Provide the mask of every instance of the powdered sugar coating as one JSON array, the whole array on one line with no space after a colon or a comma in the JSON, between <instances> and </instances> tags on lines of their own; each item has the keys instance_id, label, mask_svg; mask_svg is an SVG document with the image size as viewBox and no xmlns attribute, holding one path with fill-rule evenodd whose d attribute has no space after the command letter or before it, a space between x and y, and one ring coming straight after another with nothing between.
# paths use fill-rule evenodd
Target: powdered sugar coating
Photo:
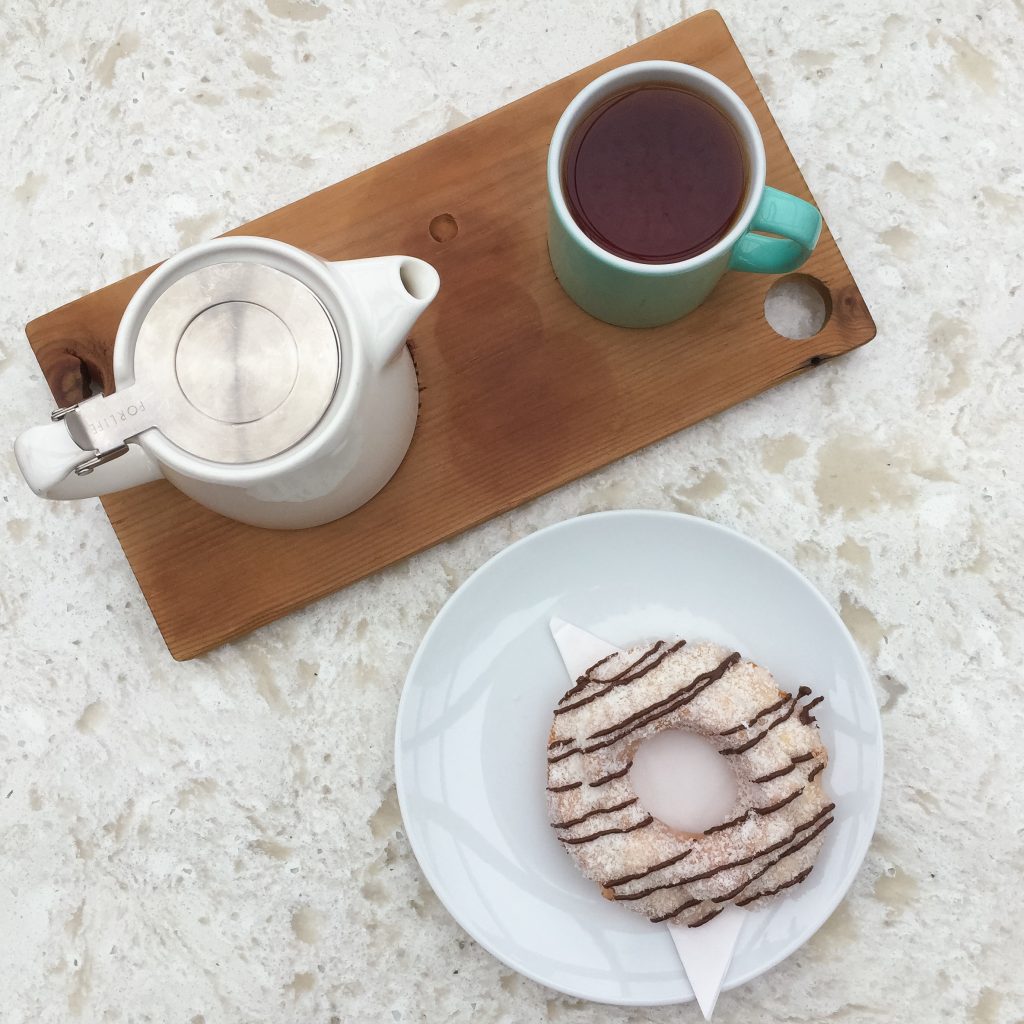
<instances>
[{"instance_id":1,"label":"powdered sugar coating","mask_svg":"<svg viewBox=\"0 0 1024 1024\"><path fill-rule=\"evenodd\" d=\"M804 686L794 695L780 691L769 671L713 643L661 642L638 646L595 665L559 702L548 742L548 813L562 843L585 876L601 884L604 894L655 920L669 919L694 926L709 920L727 901L745 905L797 884L810 873L834 809L820 785L828 756L810 710L810 691ZM676 831L648 814L634 791L628 774L634 751L649 736L666 729L687 729L708 738L729 762L737 781L737 801L726 822L699 835Z\"/></svg>"}]
</instances>

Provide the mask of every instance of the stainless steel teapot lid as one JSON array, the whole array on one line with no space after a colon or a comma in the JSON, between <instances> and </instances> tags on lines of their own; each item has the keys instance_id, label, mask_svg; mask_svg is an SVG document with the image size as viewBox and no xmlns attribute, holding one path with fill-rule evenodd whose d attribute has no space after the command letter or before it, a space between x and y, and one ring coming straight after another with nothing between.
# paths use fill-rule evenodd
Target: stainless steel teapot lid
<instances>
[{"instance_id":1,"label":"stainless steel teapot lid","mask_svg":"<svg viewBox=\"0 0 1024 1024\"><path fill-rule=\"evenodd\" d=\"M334 325L314 293L294 277L266 265L249 262L232 262L203 267L173 282L156 300L139 329L134 358L136 380L158 407L157 426L168 439L194 455L219 462L246 463L270 458L292 447L314 429L334 397L340 370L339 344Z\"/></svg>"},{"instance_id":2,"label":"stainless steel teapot lid","mask_svg":"<svg viewBox=\"0 0 1024 1024\"><path fill-rule=\"evenodd\" d=\"M156 299L140 325L134 347L134 383L105 398L80 404L77 416L68 418L68 426L79 445L110 453L125 440L153 427L189 454L220 463L249 463L277 456L306 437L322 418L336 391L340 373L340 347L334 323L312 290L295 278L272 267L252 262L224 262L197 269L172 282Z\"/></svg>"}]
</instances>

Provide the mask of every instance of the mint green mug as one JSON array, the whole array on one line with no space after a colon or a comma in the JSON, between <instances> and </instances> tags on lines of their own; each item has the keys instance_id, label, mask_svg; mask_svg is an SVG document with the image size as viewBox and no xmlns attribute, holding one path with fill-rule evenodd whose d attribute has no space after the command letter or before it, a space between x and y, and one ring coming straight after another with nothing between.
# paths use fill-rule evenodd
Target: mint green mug
<instances>
[{"instance_id":1,"label":"mint green mug","mask_svg":"<svg viewBox=\"0 0 1024 1024\"><path fill-rule=\"evenodd\" d=\"M552 266L563 289L586 313L616 326L641 328L666 324L695 310L708 296L727 269L769 274L789 273L802 265L813 251L821 232L821 215L815 207L803 200L765 185L766 163L763 141L752 114L736 94L720 80L697 67L670 61L647 61L625 65L595 79L573 99L557 123L548 152L547 173L549 204L548 246ZM710 99L729 119L739 134L747 158L747 187L740 214L724 237L704 252L676 263L643 263L630 260L605 250L583 232L566 206L563 182L564 151L577 126L596 106L617 93L648 83L677 85Z\"/></svg>"}]
</instances>

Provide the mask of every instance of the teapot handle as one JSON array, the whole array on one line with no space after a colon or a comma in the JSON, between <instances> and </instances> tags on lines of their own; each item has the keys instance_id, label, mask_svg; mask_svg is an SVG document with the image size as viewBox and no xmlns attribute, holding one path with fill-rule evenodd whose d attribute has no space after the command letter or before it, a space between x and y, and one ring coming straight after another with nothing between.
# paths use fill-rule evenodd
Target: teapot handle
<instances>
[{"instance_id":1,"label":"teapot handle","mask_svg":"<svg viewBox=\"0 0 1024 1024\"><path fill-rule=\"evenodd\" d=\"M19 469L33 492L40 497L61 500L101 496L162 478L162 473L157 463L137 444L126 445L114 452L98 458L95 451L86 451L76 443L62 418L52 423L29 428L16 439L14 448Z\"/></svg>"}]
</instances>

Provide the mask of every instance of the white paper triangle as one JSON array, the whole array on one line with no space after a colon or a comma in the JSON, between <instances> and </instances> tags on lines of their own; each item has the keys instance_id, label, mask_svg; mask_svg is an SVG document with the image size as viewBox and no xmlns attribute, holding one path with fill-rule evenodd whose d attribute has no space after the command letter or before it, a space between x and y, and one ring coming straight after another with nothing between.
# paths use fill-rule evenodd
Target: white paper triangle
<instances>
[{"instance_id":1,"label":"white paper triangle","mask_svg":"<svg viewBox=\"0 0 1024 1024\"><path fill-rule=\"evenodd\" d=\"M682 925L667 925L677 952L704 1018L710 1020L747 914L737 907L726 907L716 918L695 930ZM622 650L559 618L551 618L550 629L569 677L574 681L596 662Z\"/></svg>"},{"instance_id":2,"label":"white paper triangle","mask_svg":"<svg viewBox=\"0 0 1024 1024\"><path fill-rule=\"evenodd\" d=\"M710 1020L727 971L731 962L740 933L747 916L743 910L730 906L710 922L695 929L682 925L668 925L671 936L705 1020Z\"/></svg>"},{"instance_id":3,"label":"white paper triangle","mask_svg":"<svg viewBox=\"0 0 1024 1024\"><path fill-rule=\"evenodd\" d=\"M550 629L568 674L573 682L596 662L612 654L620 653L620 649L584 630L557 617L550 620Z\"/></svg>"}]
</instances>

